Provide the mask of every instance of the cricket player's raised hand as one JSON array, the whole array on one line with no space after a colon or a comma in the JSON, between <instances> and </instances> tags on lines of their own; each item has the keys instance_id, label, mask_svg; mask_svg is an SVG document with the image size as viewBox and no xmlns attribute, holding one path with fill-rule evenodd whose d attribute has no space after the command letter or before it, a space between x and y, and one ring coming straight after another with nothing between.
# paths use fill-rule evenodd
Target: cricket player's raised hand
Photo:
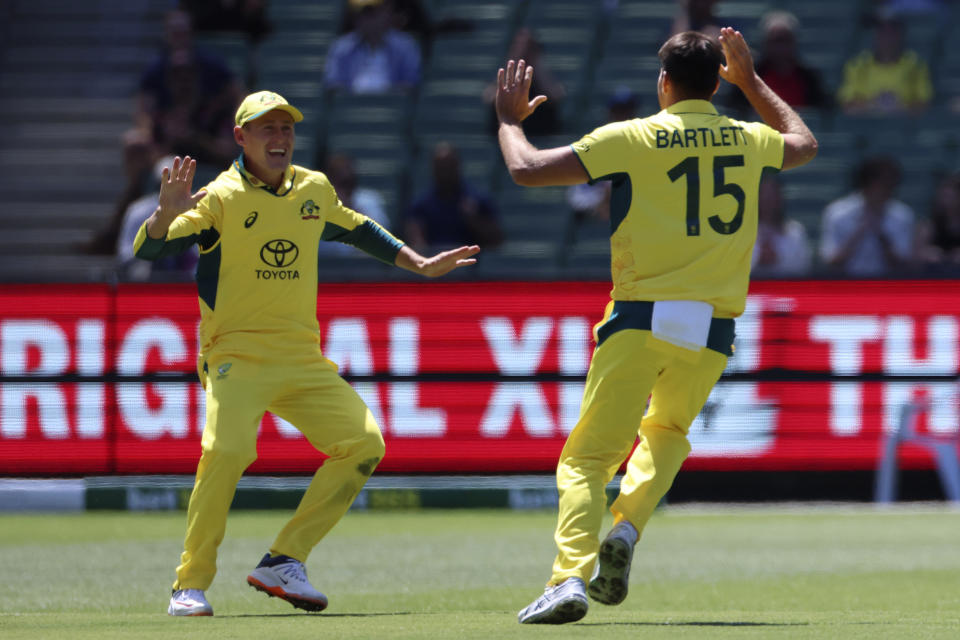
<instances>
[{"instance_id":1,"label":"cricket player's raised hand","mask_svg":"<svg viewBox=\"0 0 960 640\"><path fill-rule=\"evenodd\" d=\"M546 95L539 95L530 100L529 94L533 76L534 68L526 65L525 60L521 59L517 61L509 60L506 67L498 69L497 90L495 101L496 112L500 122L506 124L518 124L528 117L538 106L547 100Z\"/></svg>"},{"instance_id":2,"label":"cricket player's raised hand","mask_svg":"<svg viewBox=\"0 0 960 640\"><path fill-rule=\"evenodd\" d=\"M472 265L478 262L473 257L481 250L478 245L464 246L437 254L428 258L420 255L404 244L396 258L395 265L426 277L438 277L446 274L453 270L465 266Z\"/></svg>"},{"instance_id":3,"label":"cricket player's raised hand","mask_svg":"<svg viewBox=\"0 0 960 640\"><path fill-rule=\"evenodd\" d=\"M159 205L163 217L171 216L171 219L184 212L193 209L198 202L206 195L207 191L202 189L195 194L191 194L192 185L196 170L196 160L186 156L182 159L178 156L173 159L172 167L163 167L160 184Z\"/></svg>"},{"instance_id":4,"label":"cricket player's raised hand","mask_svg":"<svg viewBox=\"0 0 960 640\"><path fill-rule=\"evenodd\" d=\"M738 87L742 87L754 80L756 74L753 59L748 45L740 32L730 27L720 29L719 41L726 60L726 65L721 65L719 73L723 79Z\"/></svg>"},{"instance_id":5,"label":"cricket player's raised hand","mask_svg":"<svg viewBox=\"0 0 960 640\"><path fill-rule=\"evenodd\" d=\"M169 226L178 215L194 208L197 203L208 193L203 188L195 194L191 194L193 180L196 170L196 160L186 156L182 159L178 156L173 159L172 167L164 167L161 176L158 206L154 213L147 221L147 232L150 237L157 238L165 237Z\"/></svg>"}]
</instances>

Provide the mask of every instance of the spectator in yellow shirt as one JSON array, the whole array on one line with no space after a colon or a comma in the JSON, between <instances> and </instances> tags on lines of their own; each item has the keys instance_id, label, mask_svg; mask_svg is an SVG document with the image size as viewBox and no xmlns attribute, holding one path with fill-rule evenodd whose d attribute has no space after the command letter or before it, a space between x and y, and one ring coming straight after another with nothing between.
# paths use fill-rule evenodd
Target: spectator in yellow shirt
<instances>
[{"instance_id":1,"label":"spectator in yellow shirt","mask_svg":"<svg viewBox=\"0 0 960 640\"><path fill-rule=\"evenodd\" d=\"M843 82L838 93L839 101L847 113L897 113L921 111L927 107L932 97L933 92L927 63L915 52L904 48L904 36L905 26L901 19L892 15L881 15L876 19L873 49L863 51L845 64Z\"/></svg>"}]
</instances>

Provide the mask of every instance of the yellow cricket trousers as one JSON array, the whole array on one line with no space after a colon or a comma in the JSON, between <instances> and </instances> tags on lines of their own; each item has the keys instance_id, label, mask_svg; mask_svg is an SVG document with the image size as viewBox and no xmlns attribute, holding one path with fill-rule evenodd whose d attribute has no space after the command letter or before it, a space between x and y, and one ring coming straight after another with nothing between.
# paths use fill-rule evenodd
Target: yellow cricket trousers
<instances>
[{"instance_id":1,"label":"yellow cricket trousers","mask_svg":"<svg viewBox=\"0 0 960 640\"><path fill-rule=\"evenodd\" d=\"M669 488L690 450L687 432L726 365L727 356L711 349L703 349L697 354L654 339L648 330L624 329L610 335L595 350L586 380L579 420L563 448L558 465L559 512L555 540L559 550L549 584L557 584L573 576L588 581L592 574L599 545L600 531L607 501L605 489L629 453L639 433L640 441L629 460L618 496L610 509L617 518L629 520L640 533L659 502ZM732 323L728 345L732 343Z\"/></svg>"},{"instance_id":2,"label":"yellow cricket trousers","mask_svg":"<svg viewBox=\"0 0 960 640\"><path fill-rule=\"evenodd\" d=\"M202 438L202 453L187 513L187 532L174 589L208 589L216 572L217 549L224 536L227 516L239 478L256 457L258 427L266 409L296 426L314 447L329 456L315 474L296 511L269 548L272 554L284 554L304 562L312 549L343 516L384 454L384 440L370 411L350 385L337 374L336 366L317 351L300 358L221 354L212 353L199 365L206 393L206 422Z\"/></svg>"}]
</instances>

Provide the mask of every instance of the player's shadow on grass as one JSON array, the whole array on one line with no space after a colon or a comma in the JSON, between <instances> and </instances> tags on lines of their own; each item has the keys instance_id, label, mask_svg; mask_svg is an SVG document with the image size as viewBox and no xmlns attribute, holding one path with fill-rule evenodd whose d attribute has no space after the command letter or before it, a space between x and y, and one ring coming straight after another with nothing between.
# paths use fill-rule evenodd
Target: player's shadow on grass
<instances>
[{"instance_id":1,"label":"player's shadow on grass","mask_svg":"<svg viewBox=\"0 0 960 640\"><path fill-rule=\"evenodd\" d=\"M774 622L732 621L693 621L673 622L667 621L661 622L640 621L636 622L595 622L579 623L579 626L674 626L681 627L685 626L722 627L781 627L808 626L812 623L806 622L784 622L780 623Z\"/></svg>"},{"instance_id":2,"label":"player's shadow on grass","mask_svg":"<svg viewBox=\"0 0 960 640\"><path fill-rule=\"evenodd\" d=\"M407 615L422 614L422 612L384 612L362 613L315 613L300 611L297 612L281 613L246 614L224 615L218 615L219 618L268 618L291 617L316 617L320 618L359 617L357 618L368 617L403 616Z\"/></svg>"}]
</instances>

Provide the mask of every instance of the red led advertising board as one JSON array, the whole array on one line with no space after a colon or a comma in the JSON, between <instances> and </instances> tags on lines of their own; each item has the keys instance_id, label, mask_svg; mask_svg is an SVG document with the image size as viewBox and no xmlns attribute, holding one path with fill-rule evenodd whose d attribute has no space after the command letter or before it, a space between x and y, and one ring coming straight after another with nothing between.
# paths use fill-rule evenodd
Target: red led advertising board
<instances>
[{"instance_id":1,"label":"red led advertising board","mask_svg":"<svg viewBox=\"0 0 960 640\"><path fill-rule=\"evenodd\" d=\"M552 472L565 438L576 422L583 382L593 345L590 327L601 318L610 284L593 282L435 283L321 284L318 308L323 349L371 408L383 430L388 449L380 472ZM875 468L886 436L897 427L906 402L927 401L914 429L941 439L958 436L957 376L960 371L960 286L946 281L808 281L753 283L745 314L737 322L736 351L704 410L691 427L692 454L685 468L707 470L851 470ZM136 473L194 473L198 458L205 399L195 375L198 306L192 285L132 285L9 285L0 287L0 475ZM260 428L259 455L250 473L311 473L323 458L288 424L267 413ZM910 468L932 468L928 452L910 445L901 449L900 465Z\"/></svg>"}]
</instances>

